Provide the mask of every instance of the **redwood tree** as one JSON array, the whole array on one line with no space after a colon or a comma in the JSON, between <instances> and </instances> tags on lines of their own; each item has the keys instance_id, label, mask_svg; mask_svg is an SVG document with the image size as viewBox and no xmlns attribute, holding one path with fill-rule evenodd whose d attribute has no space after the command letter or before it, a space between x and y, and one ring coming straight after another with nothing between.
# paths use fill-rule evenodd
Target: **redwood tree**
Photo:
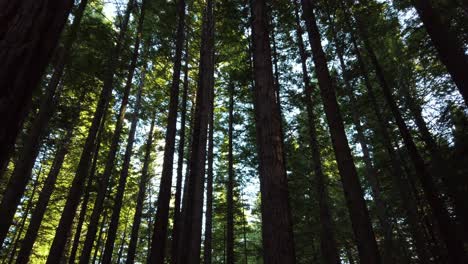
<instances>
[{"instance_id":1,"label":"redwood tree","mask_svg":"<svg viewBox=\"0 0 468 264\"><path fill-rule=\"evenodd\" d=\"M290 210L288 188L283 151L283 142L281 128L281 118L275 92L275 83L273 73L269 35L266 1L260 0L253 0L251 4L252 26L253 62L255 84L254 91L254 105L257 145L260 179L263 247L264 263L295 263L295 256L291 214Z\"/></svg>"}]
</instances>

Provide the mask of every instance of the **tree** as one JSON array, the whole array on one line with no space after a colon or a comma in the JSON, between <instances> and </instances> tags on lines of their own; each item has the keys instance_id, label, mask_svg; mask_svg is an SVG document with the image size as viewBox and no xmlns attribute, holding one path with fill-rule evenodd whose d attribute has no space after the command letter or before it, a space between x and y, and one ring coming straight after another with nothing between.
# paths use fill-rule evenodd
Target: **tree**
<instances>
[{"instance_id":1,"label":"tree","mask_svg":"<svg viewBox=\"0 0 468 264\"><path fill-rule=\"evenodd\" d=\"M167 237L169 210L169 204L171 196L172 178L172 170L175 146L176 127L180 77L182 53L185 35L184 33L185 21L185 0L180 0L177 4L177 15L178 19L176 37L175 53L172 80L172 84L170 92L170 101L168 118L166 130L166 134L163 169L158 197L158 206L154 228L149 258L149 262L161 264L164 263L165 252L165 248Z\"/></svg>"},{"instance_id":2,"label":"tree","mask_svg":"<svg viewBox=\"0 0 468 264\"><path fill-rule=\"evenodd\" d=\"M8 1L0 1L0 7L3 11L0 20L2 25L0 29L0 42L3 47L0 56L2 63L0 67L0 85L3 91L0 103L0 114L2 118L1 122L6 125L0 131L0 143L2 147L0 153L0 168L3 172L15 143L17 135L28 112L32 96L38 85L41 77L52 55L73 4L72 0L62 1L43 2L39 4L25 0L12 3ZM8 223L2 223L2 228Z\"/></svg>"},{"instance_id":3,"label":"tree","mask_svg":"<svg viewBox=\"0 0 468 264\"><path fill-rule=\"evenodd\" d=\"M251 4L254 77L255 78L254 99L255 116L259 164L260 184L262 204L262 217L263 221L262 230L264 253L264 261L268 263L295 263L294 243L288 196L286 172L283 157L283 144L281 136L281 119L275 94L274 79L272 69L271 52L269 40L266 4L265 1L255 0Z\"/></svg>"},{"instance_id":4,"label":"tree","mask_svg":"<svg viewBox=\"0 0 468 264\"><path fill-rule=\"evenodd\" d=\"M341 115L327 64L327 60L320 41L320 33L316 21L312 3L308 0L302 0L302 5L312 50L316 73L319 84L320 92L329 126L334 150L345 194L355 236L359 251L361 263L380 263L380 257L371 223L369 215L364 199L364 195L362 190L346 136Z\"/></svg>"}]
</instances>

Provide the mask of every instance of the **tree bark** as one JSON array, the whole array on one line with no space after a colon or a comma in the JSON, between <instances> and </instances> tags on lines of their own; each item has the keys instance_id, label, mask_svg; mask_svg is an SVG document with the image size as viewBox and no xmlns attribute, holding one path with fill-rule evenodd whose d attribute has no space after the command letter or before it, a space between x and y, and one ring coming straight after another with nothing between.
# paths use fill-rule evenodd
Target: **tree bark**
<instances>
[{"instance_id":1,"label":"tree bark","mask_svg":"<svg viewBox=\"0 0 468 264\"><path fill-rule=\"evenodd\" d=\"M187 207L188 199L189 174L190 170L190 155L192 147L192 133L194 125L195 107L195 103L193 100L190 111L190 118L189 123L190 123L188 136L189 135L188 149L189 149L187 166L186 167L184 182L184 187L182 195L182 207L180 213L180 221L178 230L177 239L183 238L184 234L183 227L187 212L186 207ZM184 243L178 242L177 248L173 249L175 252L176 258L172 259L171 258L172 264L182 263L182 255L178 253L183 251Z\"/></svg>"},{"instance_id":2,"label":"tree bark","mask_svg":"<svg viewBox=\"0 0 468 264\"><path fill-rule=\"evenodd\" d=\"M41 103L39 112L37 116L34 120L30 131L14 170L2 199L0 207L0 215L3 215L0 219L0 244L2 244L13 219L14 215L31 175L31 171L33 167L39 151L41 139L46 132L49 120L53 115L58 98L56 94L59 83L74 42L76 38L83 13L87 4L87 0L80 1L80 3L77 10L74 15L75 17L71 26L69 37L66 39L63 53L59 53L59 59L43 99ZM0 144L2 147L0 151L0 164L8 162L9 153L3 152L8 150L9 146L7 142L2 142L8 138L0 137ZM11 122L23 122L19 120L9 120L6 127L14 128ZM0 113L3 113L3 104L0 98ZM27 78L22 78L25 79L33 78L29 74ZM35 84L28 88L34 89ZM13 89L22 89L18 87ZM0 128L0 136L2 133ZM2 20L0 14L0 21ZM12 143L14 145L14 138Z\"/></svg>"},{"instance_id":3,"label":"tree bark","mask_svg":"<svg viewBox=\"0 0 468 264\"><path fill-rule=\"evenodd\" d=\"M106 114L102 119L97 141L95 147L92 166L90 175L88 179L86 187L85 192L81 206L79 218L73 241L72 249L68 260L69 264L74 264L75 262L76 256L78 249L80 243L81 233L85 219L88 208L89 199L93 181L96 177L97 163L99 156L99 152L106 118Z\"/></svg>"},{"instance_id":4,"label":"tree bark","mask_svg":"<svg viewBox=\"0 0 468 264\"><path fill-rule=\"evenodd\" d=\"M79 105L77 110L76 109L73 117L66 126L66 134L62 140L60 140L57 152L54 159L52 166L46 179L31 217L26 234L22 242L22 245L18 256L15 263L19 264L28 263L32 248L36 240L38 232L44 216L47 207L53 191L55 188L55 184L58 176L63 164L65 157L69 150L69 146L71 142L73 134L73 127L79 119L80 109ZM83 91L79 102L81 102L85 94Z\"/></svg>"},{"instance_id":5,"label":"tree bark","mask_svg":"<svg viewBox=\"0 0 468 264\"><path fill-rule=\"evenodd\" d=\"M228 137L228 169L227 192L227 243L227 263L232 264L235 262L234 259L234 183L235 181L233 153L233 127L234 119L233 121L234 99L234 85L230 83L229 92L229 104Z\"/></svg>"},{"instance_id":6,"label":"tree bark","mask_svg":"<svg viewBox=\"0 0 468 264\"><path fill-rule=\"evenodd\" d=\"M465 53L464 47L452 33L448 27L448 25L442 22L440 15L436 9L432 5L430 0L412 0L412 2L429 35L436 50L439 58L446 67L458 89L464 99L466 105L468 106L468 76L467 72L468 66L468 57Z\"/></svg>"},{"instance_id":7,"label":"tree bark","mask_svg":"<svg viewBox=\"0 0 468 264\"><path fill-rule=\"evenodd\" d=\"M133 8L133 0L129 0L117 42L115 46L111 51L109 55L108 65L106 69L104 83L94 115L93 120L86 139L75 176L71 185L65 206L63 210L47 260L47 264L52 264L56 262L56 256L59 256L64 250L68 233L73 223L73 219L76 213L76 210L79 204L87 176L88 176L92 157L93 148L95 144L97 132L102 119L108 107L113 88L114 78L114 73L117 66L119 55L121 51L124 38L127 30L130 13Z\"/></svg>"},{"instance_id":8,"label":"tree bark","mask_svg":"<svg viewBox=\"0 0 468 264\"><path fill-rule=\"evenodd\" d=\"M337 101L335 92L327 64L327 60L321 44L321 39L314 12L313 5L310 0L302 0L302 5L304 13L314 60L315 68L325 112L330 130L332 142L341 178L354 233L358 248L360 259L362 264L366 264L370 263L375 264L380 263L380 257L369 215L364 199L364 195L360 183L347 138L346 137L345 130Z\"/></svg>"},{"instance_id":9,"label":"tree bark","mask_svg":"<svg viewBox=\"0 0 468 264\"><path fill-rule=\"evenodd\" d=\"M208 152L207 156L208 164L207 168L206 197L205 229L204 250L204 264L212 264L212 240L213 206L213 162L214 132L214 100L211 101L212 106L210 108L209 132L208 139ZM214 88L212 91L212 99L214 99Z\"/></svg>"},{"instance_id":10,"label":"tree bark","mask_svg":"<svg viewBox=\"0 0 468 264\"><path fill-rule=\"evenodd\" d=\"M317 133L315 124L317 121L313 108L312 95L312 91L314 88L310 82L310 78L308 74L307 65L307 57L304 42L302 37L303 31L300 22L297 0L294 0L295 7L296 29L303 76L305 101L308 117L310 147L312 155L312 165L316 180L316 184L319 207L319 211L321 226L320 236L322 256L325 263L333 264L340 263L339 252L336 242L333 227L333 222L331 217L330 208L328 203L329 197L327 189L327 179L323 172L322 165L322 158L320 152L320 148L317 137Z\"/></svg>"},{"instance_id":11,"label":"tree bark","mask_svg":"<svg viewBox=\"0 0 468 264\"><path fill-rule=\"evenodd\" d=\"M0 61L0 86L3 90L0 94L0 123L4 124L0 129L0 168L4 168L14 147L16 137L29 110L33 92L37 87L58 42L61 33L73 4L72 0L33 1L25 0L12 1L6 0L0 0L0 7ZM10 221L10 214L1 210L2 219ZM3 229L9 227L12 222L1 222L2 232L3 237ZM8 202L16 207L17 203L14 197Z\"/></svg>"},{"instance_id":12,"label":"tree bark","mask_svg":"<svg viewBox=\"0 0 468 264\"><path fill-rule=\"evenodd\" d=\"M131 237L128 248L127 255L126 264L133 264L136 252L136 249L138 241L139 230L143 208L143 205L145 197L145 193L147 186L147 182L149 181L149 177L148 170L150 161L150 157L153 147L154 129L156 117L154 116L151 122L150 129L148 133L148 137L145 148L145 153L141 175L138 194L137 199L137 203L134 217L132 226Z\"/></svg>"},{"instance_id":13,"label":"tree bark","mask_svg":"<svg viewBox=\"0 0 468 264\"><path fill-rule=\"evenodd\" d=\"M255 76L254 101L257 147L260 179L262 223L262 238L265 263L295 263L294 241L293 237L291 212L289 205L288 188L283 151L283 144L281 134L281 118L275 92L275 84L271 56L271 51L268 30L268 20L266 2L261 0L254 0L251 4L252 26L253 60Z\"/></svg>"},{"instance_id":14,"label":"tree bark","mask_svg":"<svg viewBox=\"0 0 468 264\"><path fill-rule=\"evenodd\" d=\"M184 79L183 88L181 118L181 127L179 131L178 161L177 170L176 191L175 195L174 216L174 220L172 232L171 257L171 262L175 264L177 257L177 251L179 240L179 234L181 219L181 204L183 171L183 167L185 156L185 132L187 108L187 102L189 83L189 75L188 77L189 69L189 58L188 39L188 35L186 38L184 59L185 63L184 70Z\"/></svg>"},{"instance_id":15,"label":"tree bark","mask_svg":"<svg viewBox=\"0 0 468 264\"><path fill-rule=\"evenodd\" d=\"M111 263L115 240L116 238L123 198L129 172L131 158L133 151L133 147L141 103L142 91L144 87L146 66L143 66L139 89L137 93L136 100L132 117L131 125L127 141L127 144L123 160L122 169L120 174L119 181L112 211L111 220L108 230L108 235L105 246L103 258L103 263L107 264ZM139 56L139 50L141 39L145 14L146 0L143 0L142 3L139 21L138 20L137 32L134 47L134 51L130 67L130 72L134 72ZM132 86L133 75L127 79L127 85Z\"/></svg>"},{"instance_id":16,"label":"tree bark","mask_svg":"<svg viewBox=\"0 0 468 264\"><path fill-rule=\"evenodd\" d=\"M196 100L196 104L192 135L192 146L189 167L190 167L187 197L183 224L183 244L181 248L185 252L179 252L182 256L180 263L195 264L200 263L200 253L203 209L206 151L209 117L211 112L214 81L214 29L213 6L213 0L208 0L205 6L203 14L201 46L200 51L199 79Z\"/></svg>"},{"instance_id":17,"label":"tree bark","mask_svg":"<svg viewBox=\"0 0 468 264\"><path fill-rule=\"evenodd\" d=\"M166 130L165 144L163 166L158 197L158 205L151 244L149 259L150 263L163 264L165 259L167 237L169 210L169 205L171 196L172 180L173 164L175 145L177 115L179 90L182 53L185 35L184 29L185 25L185 0L178 0L177 9L178 23L176 37L175 53L171 88L170 93L170 97L168 118Z\"/></svg>"}]
</instances>

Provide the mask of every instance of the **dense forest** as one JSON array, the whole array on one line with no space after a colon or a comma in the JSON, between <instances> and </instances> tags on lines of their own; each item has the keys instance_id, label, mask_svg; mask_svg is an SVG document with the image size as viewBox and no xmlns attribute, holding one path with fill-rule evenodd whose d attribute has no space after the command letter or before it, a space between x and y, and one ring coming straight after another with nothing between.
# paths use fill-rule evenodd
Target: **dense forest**
<instances>
[{"instance_id":1,"label":"dense forest","mask_svg":"<svg viewBox=\"0 0 468 264\"><path fill-rule=\"evenodd\" d=\"M413 264L468 264L468 0L271 0L0 0L0 263L124 263L187 264L236 263Z\"/></svg>"}]
</instances>

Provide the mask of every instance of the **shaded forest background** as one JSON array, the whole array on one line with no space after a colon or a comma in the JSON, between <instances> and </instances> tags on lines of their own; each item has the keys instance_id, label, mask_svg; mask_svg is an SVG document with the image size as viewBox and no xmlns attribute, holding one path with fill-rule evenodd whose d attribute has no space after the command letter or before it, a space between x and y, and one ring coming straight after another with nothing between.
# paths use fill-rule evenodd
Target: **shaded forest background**
<instances>
[{"instance_id":1,"label":"shaded forest background","mask_svg":"<svg viewBox=\"0 0 468 264\"><path fill-rule=\"evenodd\" d=\"M468 263L468 165L468 58L468 2L461 0L295 0L253 1L128 0L35 1L16 0L14 5L0 0L0 44L0 74L2 127L0 131L0 263L263 263Z\"/></svg>"}]
</instances>

